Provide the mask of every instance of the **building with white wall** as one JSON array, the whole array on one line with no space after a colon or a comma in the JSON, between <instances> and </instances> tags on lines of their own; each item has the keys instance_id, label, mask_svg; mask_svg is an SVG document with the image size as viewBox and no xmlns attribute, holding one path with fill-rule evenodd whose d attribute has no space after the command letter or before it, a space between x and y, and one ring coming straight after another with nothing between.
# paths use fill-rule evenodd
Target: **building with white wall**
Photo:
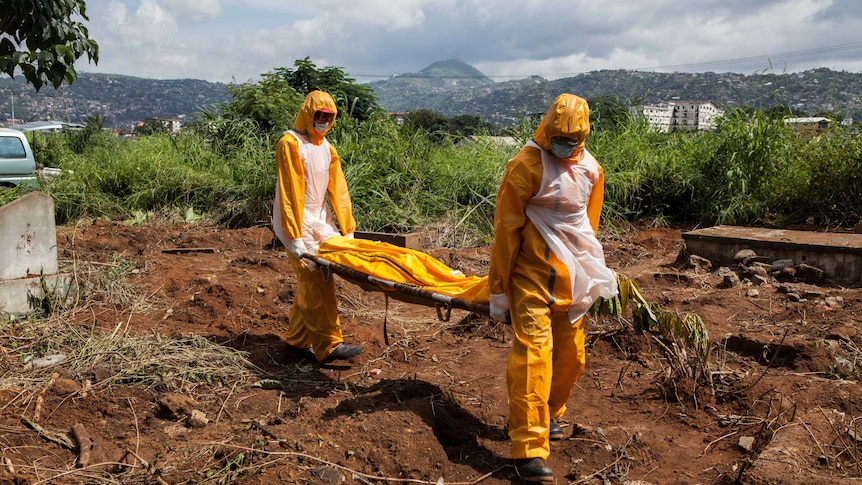
<instances>
[{"instance_id":1,"label":"building with white wall","mask_svg":"<svg viewBox=\"0 0 862 485\"><path fill-rule=\"evenodd\" d=\"M674 101L666 103L660 103L656 105L645 105L639 110L633 109L634 116L643 116L650 125L665 133L673 131L705 131L714 129L716 121L723 111L711 101Z\"/></svg>"}]
</instances>

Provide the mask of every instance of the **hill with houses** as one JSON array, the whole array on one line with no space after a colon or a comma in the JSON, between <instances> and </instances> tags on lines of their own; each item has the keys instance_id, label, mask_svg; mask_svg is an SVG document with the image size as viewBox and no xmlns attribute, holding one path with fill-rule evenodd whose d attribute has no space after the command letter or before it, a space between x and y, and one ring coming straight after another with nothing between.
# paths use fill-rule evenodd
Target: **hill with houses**
<instances>
[{"instance_id":1,"label":"hill with houses","mask_svg":"<svg viewBox=\"0 0 862 485\"><path fill-rule=\"evenodd\" d=\"M712 101L720 107L751 106L759 108L781 105L809 115L830 114L862 120L862 73L852 73L821 68L797 73L666 73L617 70L594 71L567 78L548 80L538 76L497 83L459 58L436 62L416 73L408 73L369 83L384 108L391 112L428 109L450 117L467 114L477 115L500 126L515 124L525 115L542 112L556 95L562 92L571 92L589 99L610 96L632 105L656 104L684 100ZM0 78L0 124L7 124L12 115L19 122L54 119L83 124L88 116L100 115L106 127L130 129L134 124L149 118L183 119L203 109L209 109L229 99L228 84L189 79L159 80L108 74L82 73L76 82L53 91L49 86L36 93L19 75L16 79Z\"/></svg>"}]
</instances>

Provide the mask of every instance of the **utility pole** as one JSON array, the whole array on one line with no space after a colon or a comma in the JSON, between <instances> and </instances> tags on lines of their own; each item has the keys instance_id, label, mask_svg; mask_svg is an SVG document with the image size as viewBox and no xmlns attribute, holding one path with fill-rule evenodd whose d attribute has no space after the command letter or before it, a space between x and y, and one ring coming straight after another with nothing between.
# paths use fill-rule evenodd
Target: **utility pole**
<instances>
[{"instance_id":1,"label":"utility pole","mask_svg":"<svg viewBox=\"0 0 862 485\"><path fill-rule=\"evenodd\" d=\"M14 93L10 92L11 102L11 115L12 120L11 122L13 126L15 124L15 120L14 101Z\"/></svg>"}]
</instances>

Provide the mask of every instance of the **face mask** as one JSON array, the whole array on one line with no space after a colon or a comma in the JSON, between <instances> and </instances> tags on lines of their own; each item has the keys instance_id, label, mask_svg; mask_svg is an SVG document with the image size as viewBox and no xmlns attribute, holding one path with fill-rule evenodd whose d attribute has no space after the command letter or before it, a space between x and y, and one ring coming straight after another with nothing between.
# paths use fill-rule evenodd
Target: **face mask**
<instances>
[{"instance_id":1,"label":"face mask","mask_svg":"<svg viewBox=\"0 0 862 485\"><path fill-rule=\"evenodd\" d=\"M330 125L333 120L335 116L334 112L327 110L316 110L313 116L313 122L314 130L319 133L325 132Z\"/></svg>"},{"instance_id":2,"label":"face mask","mask_svg":"<svg viewBox=\"0 0 862 485\"><path fill-rule=\"evenodd\" d=\"M573 144L571 139L564 138L560 139L555 137L550 140L551 147L551 151L557 158L566 159L570 158L573 154L578 145L577 143Z\"/></svg>"}]
</instances>

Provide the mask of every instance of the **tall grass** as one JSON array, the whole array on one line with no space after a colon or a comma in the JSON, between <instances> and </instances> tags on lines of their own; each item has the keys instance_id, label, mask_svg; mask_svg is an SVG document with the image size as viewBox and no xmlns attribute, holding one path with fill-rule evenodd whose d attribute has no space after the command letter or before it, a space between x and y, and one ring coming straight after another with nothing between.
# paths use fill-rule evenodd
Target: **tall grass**
<instances>
[{"instance_id":1,"label":"tall grass","mask_svg":"<svg viewBox=\"0 0 862 485\"><path fill-rule=\"evenodd\" d=\"M54 180L46 190L55 198L58 222L63 223L82 217L125 219L136 213L173 209L184 214L188 209L207 215L217 222L230 226L251 225L267 221L268 209L263 201L273 193L274 182L267 183L273 176L272 151L266 148L262 140L244 145L226 157L212 149L209 143L192 130L173 136L165 134L151 135L132 140L122 139L102 134L99 141L79 154L69 153L59 166L68 172Z\"/></svg>"},{"instance_id":2,"label":"tall grass","mask_svg":"<svg viewBox=\"0 0 862 485\"><path fill-rule=\"evenodd\" d=\"M694 225L733 224L786 225L813 218L823 226L853 226L862 215L862 141L837 127L815 137L806 137L757 112L735 112L721 122L715 132L662 134L633 119L613 131L595 131L586 143L606 172L604 225L646 218ZM128 140L97 132L88 134L85 140L52 136L39 142L40 161L49 157L51 164L66 171L43 188L55 198L59 224L85 217L139 220L148 213L197 214L229 227L269 224L275 179L274 136L259 133L251 124L233 120L221 129L232 134L228 145L191 130L175 135L154 135ZM493 216L496 193L506 163L521 146L505 146L490 141L432 137L383 119L360 122L347 117L340 119L328 137L341 156L360 230L394 232L433 230L442 245L461 246L489 243L493 237ZM526 120L517 135L527 140L535 124ZM17 197L17 191L4 194L3 202Z\"/></svg>"},{"instance_id":3,"label":"tall grass","mask_svg":"<svg viewBox=\"0 0 862 485\"><path fill-rule=\"evenodd\" d=\"M441 141L416 131L405 129L388 120L361 123L349 120L329 139L338 146L355 209L355 215L361 228L369 231L402 232L435 227L444 243L462 245L486 242L493 229L493 203L509 149L494 144L446 138Z\"/></svg>"}]
</instances>

